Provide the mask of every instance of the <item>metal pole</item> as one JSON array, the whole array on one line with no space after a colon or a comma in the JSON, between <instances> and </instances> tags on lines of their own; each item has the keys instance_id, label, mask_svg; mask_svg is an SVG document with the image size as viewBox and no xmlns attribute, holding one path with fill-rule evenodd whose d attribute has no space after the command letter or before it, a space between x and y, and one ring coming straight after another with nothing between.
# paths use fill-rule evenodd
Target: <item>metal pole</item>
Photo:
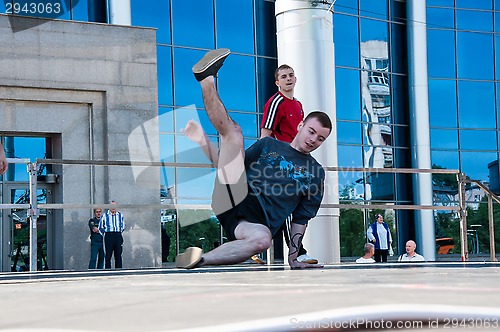
<instances>
[{"instance_id":1,"label":"metal pole","mask_svg":"<svg viewBox=\"0 0 500 332\"><path fill-rule=\"evenodd\" d=\"M467 236L466 229L467 231L466 221L466 212L465 189L465 175L461 172L458 176L459 194L459 202L460 208L459 212L460 220L460 234L461 256L461 260L464 261L468 260L467 243Z\"/></svg>"},{"instance_id":2,"label":"metal pole","mask_svg":"<svg viewBox=\"0 0 500 332\"><path fill-rule=\"evenodd\" d=\"M28 215L30 219L30 264L29 268L30 272L37 271L37 220L39 213L37 205L37 177L38 165L35 161L35 163L28 163L28 170L30 178L30 207L28 210Z\"/></svg>"},{"instance_id":3,"label":"metal pole","mask_svg":"<svg viewBox=\"0 0 500 332\"><path fill-rule=\"evenodd\" d=\"M494 223L493 204L493 200L491 196L492 195L488 195L488 212L489 230L489 234L490 240L489 238L490 244L490 260L493 262L497 262L495 248L494 227Z\"/></svg>"}]
</instances>

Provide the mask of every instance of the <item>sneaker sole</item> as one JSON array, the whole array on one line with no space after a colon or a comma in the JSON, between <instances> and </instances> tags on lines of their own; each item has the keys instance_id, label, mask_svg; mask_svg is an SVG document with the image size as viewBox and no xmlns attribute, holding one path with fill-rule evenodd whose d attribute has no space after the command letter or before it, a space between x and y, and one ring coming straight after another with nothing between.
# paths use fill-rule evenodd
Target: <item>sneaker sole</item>
<instances>
[{"instance_id":1,"label":"sneaker sole","mask_svg":"<svg viewBox=\"0 0 500 332\"><path fill-rule=\"evenodd\" d=\"M262 265L263 264L265 264L265 262L258 257L256 256L252 256L251 259L255 262Z\"/></svg>"},{"instance_id":2,"label":"sneaker sole","mask_svg":"<svg viewBox=\"0 0 500 332\"><path fill-rule=\"evenodd\" d=\"M216 49L208 52L199 62L195 64L192 68L193 73L198 74L202 73L205 71L216 62L222 58L226 57L230 54L230 50L226 48L222 48L220 49Z\"/></svg>"},{"instance_id":3,"label":"sneaker sole","mask_svg":"<svg viewBox=\"0 0 500 332\"><path fill-rule=\"evenodd\" d=\"M313 264L318 264L318 260L314 259L311 259L307 260L301 261L302 263Z\"/></svg>"},{"instance_id":4,"label":"sneaker sole","mask_svg":"<svg viewBox=\"0 0 500 332\"><path fill-rule=\"evenodd\" d=\"M177 255L176 260L176 267L178 268L182 268L189 269L194 267L201 261L202 255L203 252L201 248L193 247L188 247L184 253Z\"/></svg>"}]
</instances>

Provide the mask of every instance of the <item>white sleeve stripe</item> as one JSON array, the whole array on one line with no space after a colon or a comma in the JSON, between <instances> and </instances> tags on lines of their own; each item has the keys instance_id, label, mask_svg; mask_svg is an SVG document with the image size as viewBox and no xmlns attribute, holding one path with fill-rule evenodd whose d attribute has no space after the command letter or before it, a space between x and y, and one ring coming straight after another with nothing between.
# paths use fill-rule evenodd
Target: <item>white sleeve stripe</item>
<instances>
[{"instance_id":1,"label":"white sleeve stripe","mask_svg":"<svg viewBox=\"0 0 500 332\"><path fill-rule=\"evenodd\" d=\"M278 107L283 100L283 98L281 95L277 94L275 98L272 101L270 105L266 120L264 126L264 128L268 129L272 129L278 108Z\"/></svg>"}]
</instances>

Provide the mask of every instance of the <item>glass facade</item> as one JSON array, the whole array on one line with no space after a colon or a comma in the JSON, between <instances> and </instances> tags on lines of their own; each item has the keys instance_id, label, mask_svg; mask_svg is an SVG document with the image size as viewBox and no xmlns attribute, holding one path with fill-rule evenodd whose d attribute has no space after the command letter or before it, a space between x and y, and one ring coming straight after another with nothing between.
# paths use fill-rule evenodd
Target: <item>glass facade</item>
<instances>
[{"instance_id":1,"label":"glass facade","mask_svg":"<svg viewBox=\"0 0 500 332\"><path fill-rule=\"evenodd\" d=\"M258 139L260 118L265 101L275 92L273 73L277 65L274 0L209 0L190 2L182 0L131 0L132 25L157 28L158 90L161 160L168 163L208 163L201 150L182 135L181 130L191 118L199 121L213 142L218 143L217 133L204 112L200 88L191 73L191 66L208 50L219 47L229 47L233 53L226 61L217 84L221 97L233 118L241 125L247 147ZM489 183L493 172L498 172L500 101L500 52L497 48L500 36L500 2L491 0L427 0L427 37L431 160L434 168L460 169L470 178ZM377 168L411 167L407 58L406 2L402 0L336 0L334 7L334 24L338 160L339 166ZM339 192L341 203L412 204L411 176L390 173L344 172L339 175ZM161 174L162 195L165 202L209 205L215 173L211 168L163 167ZM223 235L217 232L216 221L210 213L185 213L183 219L188 221L183 225L176 211L164 211L162 219L176 241L172 241L169 260L189 245L202 245L208 249L220 241ZM349 238L348 229L365 229L379 210L359 213L346 209L341 212L341 242ZM456 203L456 180L434 175L434 201L440 205ZM69 1L61 1L65 11L59 18L87 21L89 17L87 7L92 0ZM413 218L410 213L387 209L385 213L397 237L398 226ZM436 214L437 237L446 235L443 215ZM362 245L357 252L342 246L342 255L361 255ZM472 203L482 199L485 193L475 193L469 197ZM202 229L211 234L209 238L195 237ZM491 182L490 187L500 189L500 184ZM7 10L5 2L0 2L0 9ZM193 230L197 218L201 228ZM364 237L363 231L359 231L358 239Z\"/></svg>"}]
</instances>

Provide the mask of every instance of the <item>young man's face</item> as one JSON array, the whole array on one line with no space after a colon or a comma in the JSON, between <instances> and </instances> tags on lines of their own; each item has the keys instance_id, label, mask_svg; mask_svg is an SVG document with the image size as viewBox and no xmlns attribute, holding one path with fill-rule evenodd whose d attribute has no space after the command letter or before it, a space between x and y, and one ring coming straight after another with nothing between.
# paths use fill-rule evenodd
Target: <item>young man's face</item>
<instances>
[{"instance_id":1,"label":"young man's face","mask_svg":"<svg viewBox=\"0 0 500 332\"><path fill-rule=\"evenodd\" d=\"M330 133L330 129L323 127L321 123L315 118L309 118L306 122L302 123L299 127L298 132L294 140L294 147L299 151L303 153L309 153L317 149L326 139Z\"/></svg>"},{"instance_id":2,"label":"young man's face","mask_svg":"<svg viewBox=\"0 0 500 332\"><path fill-rule=\"evenodd\" d=\"M294 74L294 71L291 69L282 69L278 71L278 77L275 83L279 88L280 91L288 92L293 90L295 86L297 79Z\"/></svg>"},{"instance_id":3,"label":"young man's face","mask_svg":"<svg viewBox=\"0 0 500 332\"><path fill-rule=\"evenodd\" d=\"M102 214L102 210L101 209L98 209L94 210L95 217L97 218L101 218Z\"/></svg>"}]
</instances>

